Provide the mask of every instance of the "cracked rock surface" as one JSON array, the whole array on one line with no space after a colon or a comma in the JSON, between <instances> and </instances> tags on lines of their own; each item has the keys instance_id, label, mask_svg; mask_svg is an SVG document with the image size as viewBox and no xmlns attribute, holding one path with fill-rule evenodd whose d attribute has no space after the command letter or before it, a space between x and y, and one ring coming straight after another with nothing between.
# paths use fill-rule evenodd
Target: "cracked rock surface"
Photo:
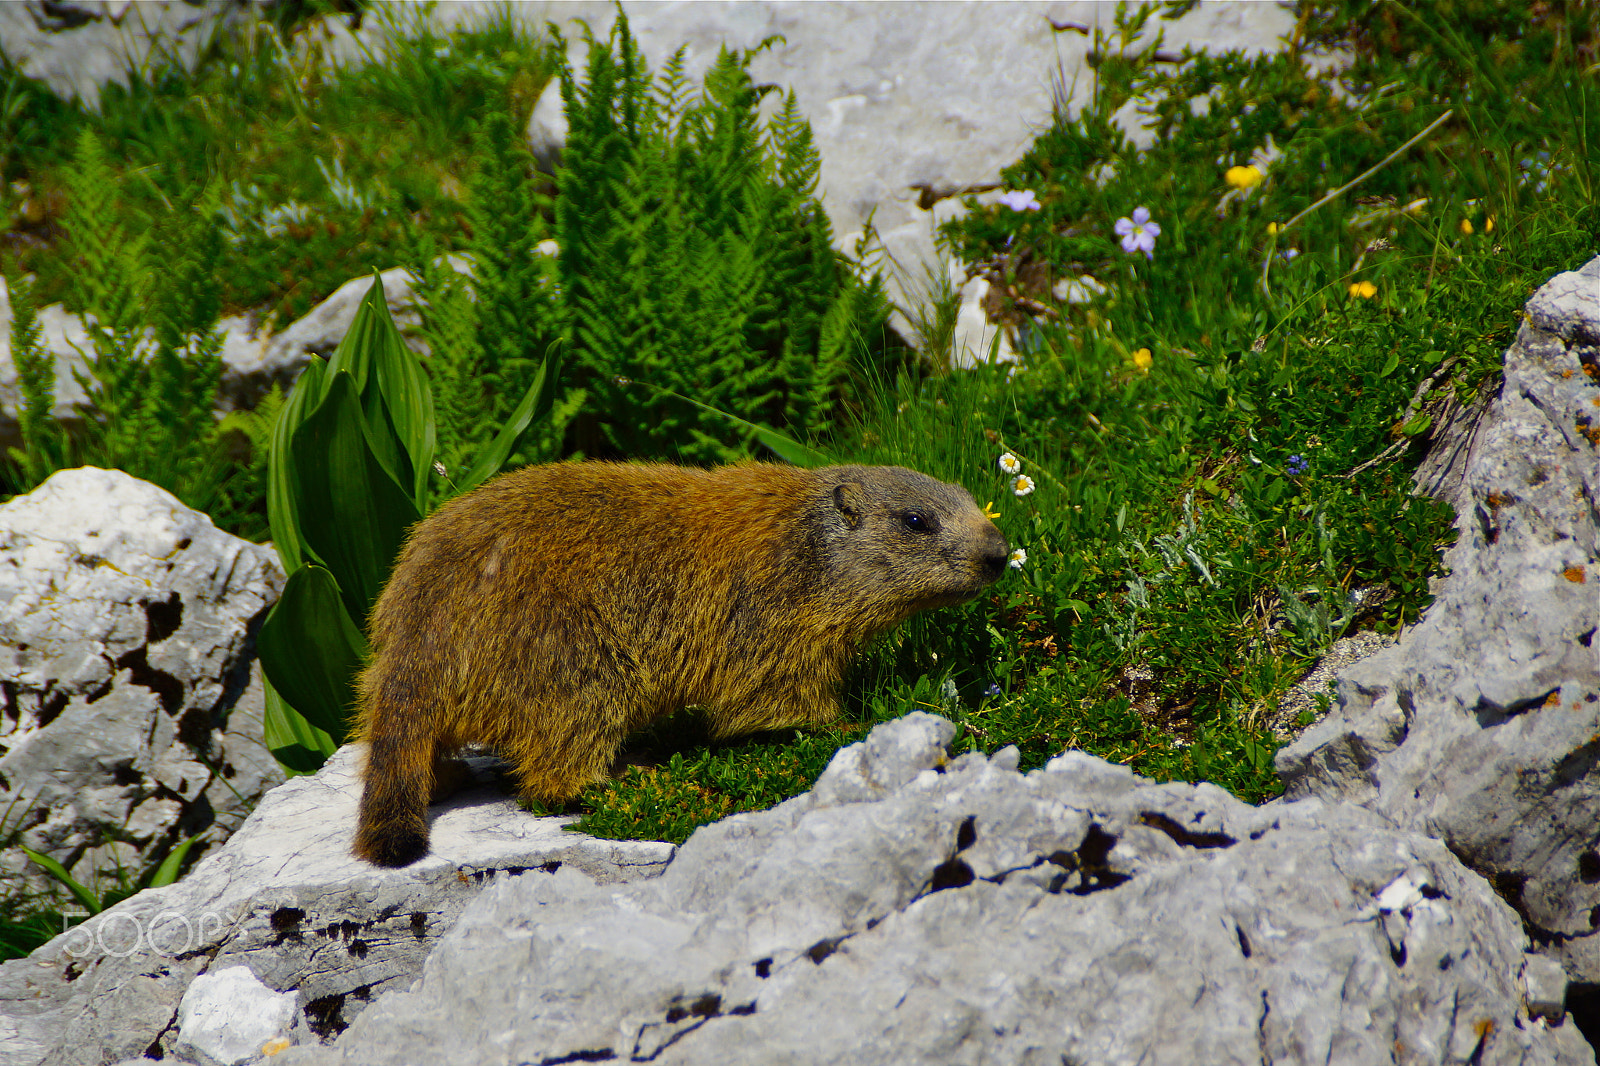
<instances>
[{"instance_id":1,"label":"cracked rock surface","mask_svg":"<svg viewBox=\"0 0 1600 1066\"><path fill-rule=\"evenodd\" d=\"M600 886L573 869L494 878L432 951L416 984L381 996L330 1046L297 1046L272 1057L273 1066L434 1062L889 1063L1183 1064L1272 1063L1592 1063L1592 1053L1570 1020L1529 1017L1522 929L1514 912L1435 840L1397 829L1363 808L1312 801L1253 809L1211 785L1155 784L1088 755L1073 752L1030 774L1017 774L1015 749L942 763L952 724L920 712L878 727L864 743L842 750L811 792L765 812L738 815L697 831L659 879Z\"/></svg>"},{"instance_id":2,"label":"cracked rock surface","mask_svg":"<svg viewBox=\"0 0 1600 1066\"><path fill-rule=\"evenodd\" d=\"M175 885L140 893L51 941L28 957L0 965L0 1064L70 1066L117 1062L147 1054L172 1062L207 1061L194 1050L205 1041L181 1014L185 993L196 977L245 967L265 992L292 992L298 1014L283 1039L315 1040L339 1032L381 991L409 986L428 954L493 871L548 880L557 868L591 886L653 876L665 866L676 849L662 842L600 840L562 830L573 818L534 817L500 791L470 790L430 808L433 852L409 867L393 871L373 867L349 854L359 793L359 747L347 745L314 776L297 777L271 791L228 843ZM259 1005L240 1000L236 1007L258 1023ZM231 1040L237 1027L219 1023L209 1028Z\"/></svg>"},{"instance_id":3,"label":"cracked rock surface","mask_svg":"<svg viewBox=\"0 0 1600 1066\"><path fill-rule=\"evenodd\" d=\"M1382 813L1397 825L1440 838L1471 867L1492 880L1519 912L1539 943L1577 979L1600 983L1600 645L1594 640L1600 623L1600 257L1578 271L1559 274L1530 298L1516 342L1506 355L1503 390L1471 434L1460 488L1447 491L1458 507L1459 540L1444 556L1450 575L1436 587L1436 600L1398 645L1348 668L1338 680L1338 710L1277 755L1288 798L1347 799Z\"/></svg>"},{"instance_id":4,"label":"cracked rock surface","mask_svg":"<svg viewBox=\"0 0 1600 1066\"><path fill-rule=\"evenodd\" d=\"M183 840L200 833L197 855L227 838L259 798L284 777L262 741L260 682L252 676L254 628L281 591L284 578L273 549L233 537L165 491L119 471L84 468L58 471L36 490L0 506L0 810L7 811L5 829L23 844L58 860L84 885L114 885L119 867L136 877ZM9 892L63 892L15 847L0 853L0 884Z\"/></svg>"}]
</instances>

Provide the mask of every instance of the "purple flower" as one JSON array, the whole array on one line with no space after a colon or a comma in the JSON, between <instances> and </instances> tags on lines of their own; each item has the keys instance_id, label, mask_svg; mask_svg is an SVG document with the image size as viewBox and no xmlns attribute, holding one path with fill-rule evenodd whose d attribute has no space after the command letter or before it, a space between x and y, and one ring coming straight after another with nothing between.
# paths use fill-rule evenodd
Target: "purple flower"
<instances>
[{"instance_id":1,"label":"purple flower","mask_svg":"<svg viewBox=\"0 0 1600 1066\"><path fill-rule=\"evenodd\" d=\"M1016 212L1041 210L1042 205L1038 202L1034 191L1030 190L1008 191L1001 194L997 197L998 202Z\"/></svg>"},{"instance_id":2,"label":"purple flower","mask_svg":"<svg viewBox=\"0 0 1600 1066\"><path fill-rule=\"evenodd\" d=\"M1287 472L1291 475L1299 475L1305 473L1309 468L1309 463L1303 456L1296 454L1289 457L1287 468Z\"/></svg>"},{"instance_id":3,"label":"purple flower","mask_svg":"<svg viewBox=\"0 0 1600 1066\"><path fill-rule=\"evenodd\" d=\"M1156 237L1162 232L1159 224L1150 220L1150 214L1147 208L1141 206L1134 210L1131 218L1125 217L1117 220L1114 227L1116 234L1121 237L1121 247L1129 254L1140 251L1144 252L1147 258L1153 260L1153 250Z\"/></svg>"}]
</instances>

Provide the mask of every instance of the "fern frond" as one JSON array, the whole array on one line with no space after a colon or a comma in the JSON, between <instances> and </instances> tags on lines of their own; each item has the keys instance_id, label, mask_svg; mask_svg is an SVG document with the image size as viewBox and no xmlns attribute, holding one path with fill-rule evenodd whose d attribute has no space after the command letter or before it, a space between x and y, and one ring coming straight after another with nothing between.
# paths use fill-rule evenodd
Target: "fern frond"
<instances>
[{"instance_id":1,"label":"fern frond","mask_svg":"<svg viewBox=\"0 0 1600 1066\"><path fill-rule=\"evenodd\" d=\"M31 489L66 463L66 438L53 414L55 398L55 361L53 353L43 347L32 283L24 279L18 270L8 270L5 277L12 313L10 348L17 373L20 398L18 417L22 448L11 454L20 471L23 489Z\"/></svg>"}]
</instances>

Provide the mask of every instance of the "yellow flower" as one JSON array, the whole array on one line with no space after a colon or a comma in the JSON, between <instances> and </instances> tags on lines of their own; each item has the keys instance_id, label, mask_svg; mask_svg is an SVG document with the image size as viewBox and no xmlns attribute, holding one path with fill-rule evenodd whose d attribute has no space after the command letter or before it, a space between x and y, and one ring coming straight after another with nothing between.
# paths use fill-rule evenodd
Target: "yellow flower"
<instances>
[{"instance_id":1,"label":"yellow flower","mask_svg":"<svg viewBox=\"0 0 1600 1066\"><path fill-rule=\"evenodd\" d=\"M1268 224L1267 232L1271 235L1275 235L1279 229L1279 225L1275 221Z\"/></svg>"},{"instance_id":2,"label":"yellow flower","mask_svg":"<svg viewBox=\"0 0 1600 1066\"><path fill-rule=\"evenodd\" d=\"M1375 285L1369 281L1364 280L1350 284L1348 291L1350 296L1369 299L1376 295L1377 289Z\"/></svg>"},{"instance_id":3,"label":"yellow flower","mask_svg":"<svg viewBox=\"0 0 1600 1066\"><path fill-rule=\"evenodd\" d=\"M1486 219L1484 229L1485 233L1492 233L1495 226L1494 218L1491 216Z\"/></svg>"},{"instance_id":4,"label":"yellow flower","mask_svg":"<svg viewBox=\"0 0 1600 1066\"><path fill-rule=\"evenodd\" d=\"M1153 360L1151 352L1148 348L1141 348L1132 353L1132 360L1136 368L1142 372L1147 372L1151 367Z\"/></svg>"},{"instance_id":5,"label":"yellow flower","mask_svg":"<svg viewBox=\"0 0 1600 1066\"><path fill-rule=\"evenodd\" d=\"M1460 231L1465 235L1470 235L1474 232L1474 228L1470 219L1463 218L1459 225Z\"/></svg>"},{"instance_id":6,"label":"yellow flower","mask_svg":"<svg viewBox=\"0 0 1600 1066\"><path fill-rule=\"evenodd\" d=\"M990 501L985 504L983 511L984 516L991 521L996 521L1000 516L999 512L995 510L993 503Z\"/></svg>"},{"instance_id":7,"label":"yellow flower","mask_svg":"<svg viewBox=\"0 0 1600 1066\"><path fill-rule=\"evenodd\" d=\"M1257 167L1251 166L1236 166L1229 168L1225 175L1225 179L1230 186L1239 189L1250 189L1260 184L1263 179L1263 175Z\"/></svg>"}]
</instances>

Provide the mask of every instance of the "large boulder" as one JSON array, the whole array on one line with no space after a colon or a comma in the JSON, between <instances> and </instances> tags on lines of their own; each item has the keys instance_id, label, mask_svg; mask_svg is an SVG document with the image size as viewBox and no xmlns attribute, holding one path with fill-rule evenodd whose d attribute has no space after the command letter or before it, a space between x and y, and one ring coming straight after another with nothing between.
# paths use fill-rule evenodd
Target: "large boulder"
<instances>
[{"instance_id":1,"label":"large boulder","mask_svg":"<svg viewBox=\"0 0 1600 1066\"><path fill-rule=\"evenodd\" d=\"M1461 484L1439 489L1457 502L1459 539L1444 557L1450 576L1438 585L1436 601L1399 644L1346 670L1338 681L1338 711L1277 755L1288 799L1349 800L1381 813L1398 825L1436 837L1499 888L1540 943L1582 981L1600 982L1600 648L1595 639L1600 625L1600 257L1578 271L1558 275L1529 299L1516 342L1506 355L1503 387L1480 421L1456 436L1466 451Z\"/></svg>"},{"instance_id":2,"label":"large boulder","mask_svg":"<svg viewBox=\"0 0 1600 1066\"><path fill-rule=\"evenodd\" d=\"M9 837L62 862L79 882L102 889L136 877L189 836L200 835L200 851L227 838L265 791L284 779L262 742L262 688L252 672L254 629L282 589L284 576L272 549L231 536L163 490L118 471L83 468L59 471L33 492L0 506L0 686L6 696L0 722L0 805ZM0 852L0 891L61 891L17 849Z\"/></svg>"},{"instance_id":3,"label":"large boulder","mask_svg":"<svg viewBox=\"0 0 1600 1066\"><path fill-rule=\"evenodd\" d=\"M520 809L503 791L468 790L431 809L432 853L404 870L377 869L351 856L359 783L360 750L346 746L315 775L296 778L270 792L234 836L179 883L138 894L51 941L26 958L0 965L0 1065L88 1066L144 1055L204 1063L253 1059L266 1042L331 1038L385 990L409 987L429 953L492 874L548 880L558 868L581 872L583 884L610 884L659 874L676 851L671 844L600 840L563 830L572 818L538 818ZM453 1061L447 1049L432 1061Z\"/></svg>"},{"instance_id":4,"label":"large boulder","mask_svg":"<svg viewBox=\"0 0 1600 1066\"><path fill-rule=\"evenodd\" d=\"M330 1046L288 1048L273 1064L639 1061L666 1063L1261 1063L1592 1063L1592 1052L1563 1011L1545 960L1527 957L1518 916L1439 842L1399 829L1360 807L1309 802L1254 809L1212 785L1156 784L1080 752L1059 757L1046 769L1019 775L1014 749L944 761L951 723L915 713L840 751L813 791L766 812L738 815L696 832L659 879L601 886L575 869L493 879L436 946L416 983L381 996Z\"/></svg>"}]
</instances>

